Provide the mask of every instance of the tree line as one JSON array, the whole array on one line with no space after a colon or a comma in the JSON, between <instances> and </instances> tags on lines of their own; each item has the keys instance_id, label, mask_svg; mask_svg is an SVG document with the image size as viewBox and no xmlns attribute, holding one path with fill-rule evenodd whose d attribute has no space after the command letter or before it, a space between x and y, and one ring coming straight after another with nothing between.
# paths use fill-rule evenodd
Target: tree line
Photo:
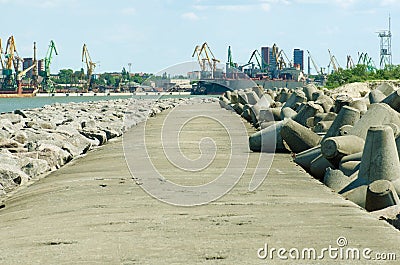
<instances>
[{"instance_id":1,"label":"tree line","mask_svg":"<svg viewBox=\"0 0 400 265\"><path fill-rule=\"evenodd\" d=\"M329 88L335 88L349 83L369 81L376 80L391 80L400 79L400 65L388 65L383 69L379 69L371 68L366 65L359 64L354 67L349 69L340 69L327 76L326 87Z\"/></svg>"},{"instance_id":2,"label":"tree line","mask_svg":"<svg viewBox=\"0 0 400 265\"><path fill-rule=\"evenodd\" d=\"M137 73L133 75L128 72L124 67L121 72L113 73L104 73L97 75L99 77L94 80L96 85L101 85L111 87L118 87L122 83L133 82L141 84L151 75L149 74L139 74ZM59 70L59 72L56 77L52 77L52 81L57 84L69 84L73 85L82 83L82 81L86 81L88 78L87 74L84 73L84 69L83 68L78 71L75 71L71 69L63 69Z\"/></svg>"}]
</instances>

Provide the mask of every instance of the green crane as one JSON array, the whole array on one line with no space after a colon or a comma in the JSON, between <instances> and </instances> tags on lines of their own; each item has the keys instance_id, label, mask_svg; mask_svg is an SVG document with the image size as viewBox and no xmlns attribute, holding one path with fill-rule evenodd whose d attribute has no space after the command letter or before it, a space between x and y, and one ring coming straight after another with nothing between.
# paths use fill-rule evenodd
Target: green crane
<instances>
[{"instance_id":1,"label":"green crane","mask_svg":"<svg viewBox=\"0 0 400 265\"><path fill-rule=\"evenodd\" d=\"M228 64L230 68L237 68L237 64L233 62L232 57L232 55L231 46L228 46Z\"/></svg>"},{"instance_id":2,"label":"green crane","mask_svg":"<svg viewBox=\"0 0 400 265\"><path fill-rule=\"evenodd\" d=\"M50 93L54 92L54 85L52 81L50 79L50 65L52 61L53 55L53 51L55 55L58 55L55 44L53 40L51 40L47 52L46 56L44 59L44 71L40 71L39 75L43 77L42 83L42 87L45 91Z\"/></svg>"}]
</instances>

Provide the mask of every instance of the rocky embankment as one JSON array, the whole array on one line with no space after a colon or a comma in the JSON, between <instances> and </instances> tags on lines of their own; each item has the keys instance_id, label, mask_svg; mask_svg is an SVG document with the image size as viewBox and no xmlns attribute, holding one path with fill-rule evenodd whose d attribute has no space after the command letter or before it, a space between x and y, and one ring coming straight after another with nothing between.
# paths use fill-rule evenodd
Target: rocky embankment
<instances>
[{"instance_id":1,"label":"rocky embankment","mask_svg":"<svg viewBox=\"0 0 400 265\"><path fill-rule=\"evenodd\" d=\"M221 107L235 111L260 130L249 137L249 146L252 151L261 152L291 152L295 162L301 166L313 176L344 197L371 212L376 216L400 228L400 203L398 195L400 194L400 90L394 85L390 83L382 83L372 89L365 84L359 83L330 91L326 89L319 89L311 84L301 88L290 90L285 88L264 91L258 87L226 93L220 99Z\"/></svg>"},{"instance_id":2,"label":"rocky embankment","mask_svg":"<svg viewBox=\"0 0 400 265\"><path fill-rule=\"evenodd\" d=\"M150 116L154 116L164 110L170 109L180 104L189 104L211 102L213 98L186 98L182 99L144 100L126 99L80 103L56 104L48 105L41 108L26 110L17 110L12 113L0 114L0 198L11 191L33 179L57 169L94 148L104 144L111 139L120 136L131 127L146 120Z\"/></svg>"}]
</instances>

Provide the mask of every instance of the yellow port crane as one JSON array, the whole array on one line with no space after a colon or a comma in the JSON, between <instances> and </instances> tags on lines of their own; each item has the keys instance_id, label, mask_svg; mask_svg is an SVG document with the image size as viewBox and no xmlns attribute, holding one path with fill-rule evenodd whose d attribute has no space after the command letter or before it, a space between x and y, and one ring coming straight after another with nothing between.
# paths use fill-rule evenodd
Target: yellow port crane
<instances>
[{"instance_id":1,"label":"yellow port crane","mask_svg":"<svg viewBox=\"0 0 400 265\"><path fill-rule=\"evenodd\" d=\"M272 54L276 62L276 63L278 70L282 70L282 69L287 67L287 64L283 57L284 56L286 57L290 65L291 65L291 63L284 51L281 48L281 51L275 43L272 48Z\"/></svg>"},{"instance_id":2,"label":"yellow port crane","mask_svg":"<svg viewBox=\"0 0 400 265\"><path fill-rule=\"evenodd\" d=\"M0 60L2 69L6 68L5 67L5 65L2 55L3 55L2 40L0 37Z\"/></svg>"},{"instance_id":3,"label":"yellow port crane","mask_svg":"<svg viewBox=\"0 0 400 265\"><path fill-rule=\"evenodd\" d=\"M34 85L38 85L35 82L37 81L35 77L35 72L37 67L36 52L36 42L34 42L34 57L32 65L21 71L17 73L16 78L17 88L18 94L22 94L22 80L24 76L25 78L26 73L33 69L34 72L32 76L32 79L34 83Z\"/></svg>"},{"instance_id":4,"label":"yellow port crane","mask_svg":"<svg viewBox=\"0 0 400 265\"><path fill-rule=\"evenodd\" d=\"M92 61L87 48L86 44L83 45L82 54L82 62L85 62L87 69L87 82L85 88L85 92L92 90L94 85L94 79L93 75L96 65L97 64Z\"/></svg>"},{"instance_id":5,"label":"yellow port crane","mask_svg":"<svg viewBox=\"0 0 400 265\"><path fill-rule=\"evenodd\" d=\"M10 36L7 42L5 53L5 62L2 62L3 67L2 72L3 76L4 76L2 84L2 89L4 90L13 91L17 87L16 84L15 76L13 74L13 66L17 75L18 71L18 70L20 58L18 55L15 43L14 37Z\"/></svg>"},{"instance_id":6,"label":"yellow port crane","mask_svg":"<svg viewBox=\"0 0 400 265\"><path fill-rule=\"evenodd\" d=\"M192 55L193 58L196 54L200 67L201 71L204 72L207 70L207 65L208 65L211 72L211 78L213 78L214 74L217 69L217 64L221 61L217 59L216 59L210 48L207 43L208 42L204 42L201 46L197 45L196 46Z\"/></svg>"},{"instance_id":7,"label":"yellow port crane","mask_svg":"<svg viewBox=\"0 0 400 265\"><path fill-rule=\"evenodd\" d=\"M331 52L328 48L328 52L330 57L330 62L328 66L328 70L331 64L333 68L334 73L335 72L339 71L340 67L336 58L334 55L333 56ZM329 70L328 71L329 73Z\"/></svg>"}]
</instances>

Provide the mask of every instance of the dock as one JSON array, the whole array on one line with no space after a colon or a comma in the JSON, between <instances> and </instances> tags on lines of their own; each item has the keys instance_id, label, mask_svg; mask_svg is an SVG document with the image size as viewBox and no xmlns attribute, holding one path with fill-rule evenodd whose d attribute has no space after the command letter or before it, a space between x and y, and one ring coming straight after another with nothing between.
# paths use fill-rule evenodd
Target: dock
<instances>
[{"instance_id":1,"label":"dock","mask_svg":"<svg viewBox=\"0 0 400 265\"><path fill-rule=\"evenodd\" d=\"M5 207L0 210L0 264L231 264L397 264L394 260L382 261L367 260L363 257L349 260L339 256L334 259L327 254L320 259L279 258L276 250L273 257L265 255L271 248L296 249L316 249L318 256L323 248L370 249L369 257L376 259L375 254L392 254L384 256L400 259L400 232L385 222L377 219L361 208L343 198L309 175L300 167L294 164L289 154L275 154L267 176L262 184L254 191L249 191L248 187L260 154L249 152L247 142L241 144L241 153L249 155L249 161L243 175L233 189L220 198L204 205L188 207L170 205L153 198L141 187L146 176L132 176L124 157L123 139L119 138L93 151L30 185L21 188L5 202ZM218 127L212 119L205 118L189 123L180 143L186 155L194 160L199 154L196 140L205 134L219 143L215 161L204 174L194 177L186 171L181 171L164 159L158 132L170 111L166 111L153 118L130 129L125 136L132 148L141 144L140 134L147 125L149 129L148 155L155 160L154 164L167 178L184 185L201 185L212 180L218 172L223 171L230 153L230 142L223 140L227 132L223 127ZM235 113L221 109L217 103L198 105L205 117L211 113L227 123L239 118ZM181 120L190 119L194 114L189 111L179 112ZM246 129L249 134L255 131L246 123ZM288 257L288 253L282 255Z\"/></svg>"}]
</instances>

